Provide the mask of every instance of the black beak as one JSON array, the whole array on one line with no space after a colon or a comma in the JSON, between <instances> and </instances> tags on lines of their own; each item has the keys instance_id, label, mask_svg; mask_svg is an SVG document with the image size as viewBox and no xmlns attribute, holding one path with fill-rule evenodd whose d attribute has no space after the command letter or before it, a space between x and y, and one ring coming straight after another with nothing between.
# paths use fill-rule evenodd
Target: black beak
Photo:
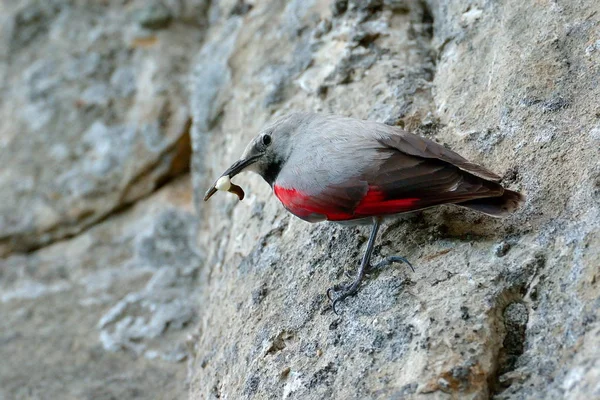
<instances>
[{"instance_id":1,"label":"black beak","mask_svg":"<svg viewBox=\"0 0 600 400\"><path fill-rule=\"evenodd\" d=\"M216 183L220 178L224 176L228 176L231 178L243 171L247 167L256 161L261 155L257 155L246 159L238 160L225 171L213 184L210 188L205 194L204 201L206 201L218 191L215 187ZM243 191L242 196L243 198Z\"/></svg>"}]
</instances>

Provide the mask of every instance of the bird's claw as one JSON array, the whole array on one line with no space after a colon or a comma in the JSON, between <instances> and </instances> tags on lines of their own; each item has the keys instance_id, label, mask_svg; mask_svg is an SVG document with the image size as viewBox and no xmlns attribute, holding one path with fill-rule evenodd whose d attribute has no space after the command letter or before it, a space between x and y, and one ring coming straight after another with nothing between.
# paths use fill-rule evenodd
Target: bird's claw
<instances>
[{"instance_id":1,"label":"bird's claw","mask_svg":"<svg viewBox=\"0 0 600 400\"><path fill-rule=\"evenodd\" d=\"M333 299L331 295L331 292L335 290L335 288L333 287L329 287L331 288L328 288L326 292L327 297L331 303L332 301L333 303Z\"/></svg>"},{"instance_id":2,"label":"bird's claw","mask_svg":"<svg viewBox=\"0 0 600 400\"><path fill-rule=\"evenodd\" d=\"M370 266L369 270L373 270L389 266L390 265L395 262L401 262L407 264L411 269L414 274L415 270L413 266L405 257L399 256L389 256L375 265L374 266Z\"/></svg>"},{"instance_id":3,"label":"bird's claw","mask_svg":"<svg viewBox=\"0 0 600 400\"><path fill-rule=\"evenodd\" d=\"M332 287L327 290L327 296L330 301L333 312L337 315L339 315L336 306L339 302L348 297L356 292L356 288L352 287L355 285L352 284L348 285L336 285ZM342 293L333 299L332 292L340 292Z\"/></svg>"},{"instance_id":4,"label":"bird's claw","mask_svg":"<svg viewBox=\"0 0 600 400\"><path fill-rule=\"evenodd\" d=\"M352 295L356 292L362 279L360 278L347 285L341 285L337 284L329 288L326 293L327 297L331 303L332 310L337 315L339 315L336 306L339 302ZM388 266L395 262L402 262L408 265L414 273L415 271L412 265L405 257L399 256L389 256L375 265L369 265L364 271L371 271ZM340 292L342 293L333 299L332 293L335 292Z\"/></svg>"},{"instance_id":5,"label":"bird's claw","mask_svg":"<svg viewBox=\"0 0 600 400\"><path fill-rule=\"evenodd\" d=\"M341 285L337 284L332 287L328 288L326 293L328 298L332 303L334 300L331 293L333 292L337 292L346 290L348 286L349 285Z\"/></svg>"}]
</instances>

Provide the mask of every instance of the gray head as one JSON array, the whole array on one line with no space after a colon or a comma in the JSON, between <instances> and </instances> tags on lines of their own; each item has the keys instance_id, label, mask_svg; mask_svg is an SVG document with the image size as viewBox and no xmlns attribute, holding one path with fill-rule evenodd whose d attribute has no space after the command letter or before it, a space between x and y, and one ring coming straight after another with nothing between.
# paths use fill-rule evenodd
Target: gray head
<instances>
[{"instance_id":1,"label":"gray head","mask_svg":"<svg viewBox=\"0 0 600 400\"><path fill-rule=\"evenodd\" d=\"M303 113L292 113L275 121L275 122L263 129L247 146L241 158L229 167L220 177L227 176L232 177L244 171L252 171L257 173L263 177L270 185L272 185L293 150L294 136L306 131L304 128L317 114ZM216 191L214 184L207 192L204 199L206 202Z\"/></svg>"}]
</instances>

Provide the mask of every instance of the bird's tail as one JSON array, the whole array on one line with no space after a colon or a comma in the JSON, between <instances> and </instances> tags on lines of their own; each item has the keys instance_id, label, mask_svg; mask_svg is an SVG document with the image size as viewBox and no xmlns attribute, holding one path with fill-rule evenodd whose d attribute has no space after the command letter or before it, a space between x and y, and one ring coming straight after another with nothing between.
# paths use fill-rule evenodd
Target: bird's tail
<instances>
[{"instance_id":1,"label":"bird's tail","mask_svg":"<svg viewBox=\"0 0 600 400\"><path fill-rule=\"evenodd\" d=\"M525 202L525 196L521 193L505 189L502 196L477 199L459 203L457 205L472 209L494 217L504 217L515 211L517 209Z\"/></svg>"}]
</instances>

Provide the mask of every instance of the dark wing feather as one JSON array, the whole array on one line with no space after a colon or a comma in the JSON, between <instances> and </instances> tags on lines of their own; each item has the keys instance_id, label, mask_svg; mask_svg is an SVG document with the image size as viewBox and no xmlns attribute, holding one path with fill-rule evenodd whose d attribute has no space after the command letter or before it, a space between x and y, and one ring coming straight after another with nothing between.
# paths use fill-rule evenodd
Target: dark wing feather
<instances>
[{"instance_id":1,"label":"dark wing feather","mask_svg":"<svg viewBox=\"0 0 600 400\"><path fill-rule=\"evenodd\" d=\"M396 150L387 150L391 153L389 158L380 165L377 171L372 171L363 178L369 182L369 187L382 191L385 195L385 199L397 199L414 198L419 199L415 204L415 208L422 208L445 203L456 203L468 200L502 195L504 190L501 185L466 172L457 166L434 158L422 158L402 153Z\"/></svg>"},{"instance_id":2,"label":"dark wing feather","mask_svg":"<svg viewBox=\"0 0 600 400\"><path fill-rule=\"evenodd\" d=\"M295 191L287 196L282 189L275 188L275 193L290 211L301 218L314 222L325 219L339 221L365 218L374 216L394 214L417 210L441 204L458 203L470 200L502 195L504 189L499 184L485 180L466 172L451 164L435 159L421 158L405 154L394 149L380 149L376 151L385 152L384 157L377 157L377 161L366 170L360 171L351 179L336 185L330 185L315 193L305 194Z\"/></svg>"},{"instance_id":3,"label":"dark wing feather","mask_svg":"<svg viewBox=\"0 0 600 400\"><path fill-rule=\"evenodd\" d=\"M470 162L462 157L458 154L431 140L407 132L398 128L392 127L388 127L389 131L384 133L384 137L380 139L380 143L385 146L398 150L406 154L423 158L440 160L453 165L471 174L484 179L495 182L499 182L502 179L497 175L483 167Z\"/></svg>"},{"instance_id":4,"label":"dark wing feather","mask_svg":"<svg viewBox=\"0 0 600 400\"><path fill-rule=\"evenodd\" d=\"M338 169L336 177L345 176L344 180L333 183L324 170L315 175L319 181L309 185L289 184L300 178L296 169L291 169L275 183L275 193L289 211L302 218L310 221L329 220L348 220L413 211L441 204L456 203L489 197L502 196L504 189L498 182L501 178L484 168L470 162L459 155L432 141L403 131L397 128L379 125L376 138L357 135L357 139L352 141L339 141L336 145L345 144L344 156L352 157L351 146L358 146L355 150L361 154L361 162L345 163L340 159L336 165ZM336 147L332 150L322 146L324 157L328 157L327 151L340 150ZM345 169L339 169L339 165L348 165Z\"/></svg>"}]
</instances>

